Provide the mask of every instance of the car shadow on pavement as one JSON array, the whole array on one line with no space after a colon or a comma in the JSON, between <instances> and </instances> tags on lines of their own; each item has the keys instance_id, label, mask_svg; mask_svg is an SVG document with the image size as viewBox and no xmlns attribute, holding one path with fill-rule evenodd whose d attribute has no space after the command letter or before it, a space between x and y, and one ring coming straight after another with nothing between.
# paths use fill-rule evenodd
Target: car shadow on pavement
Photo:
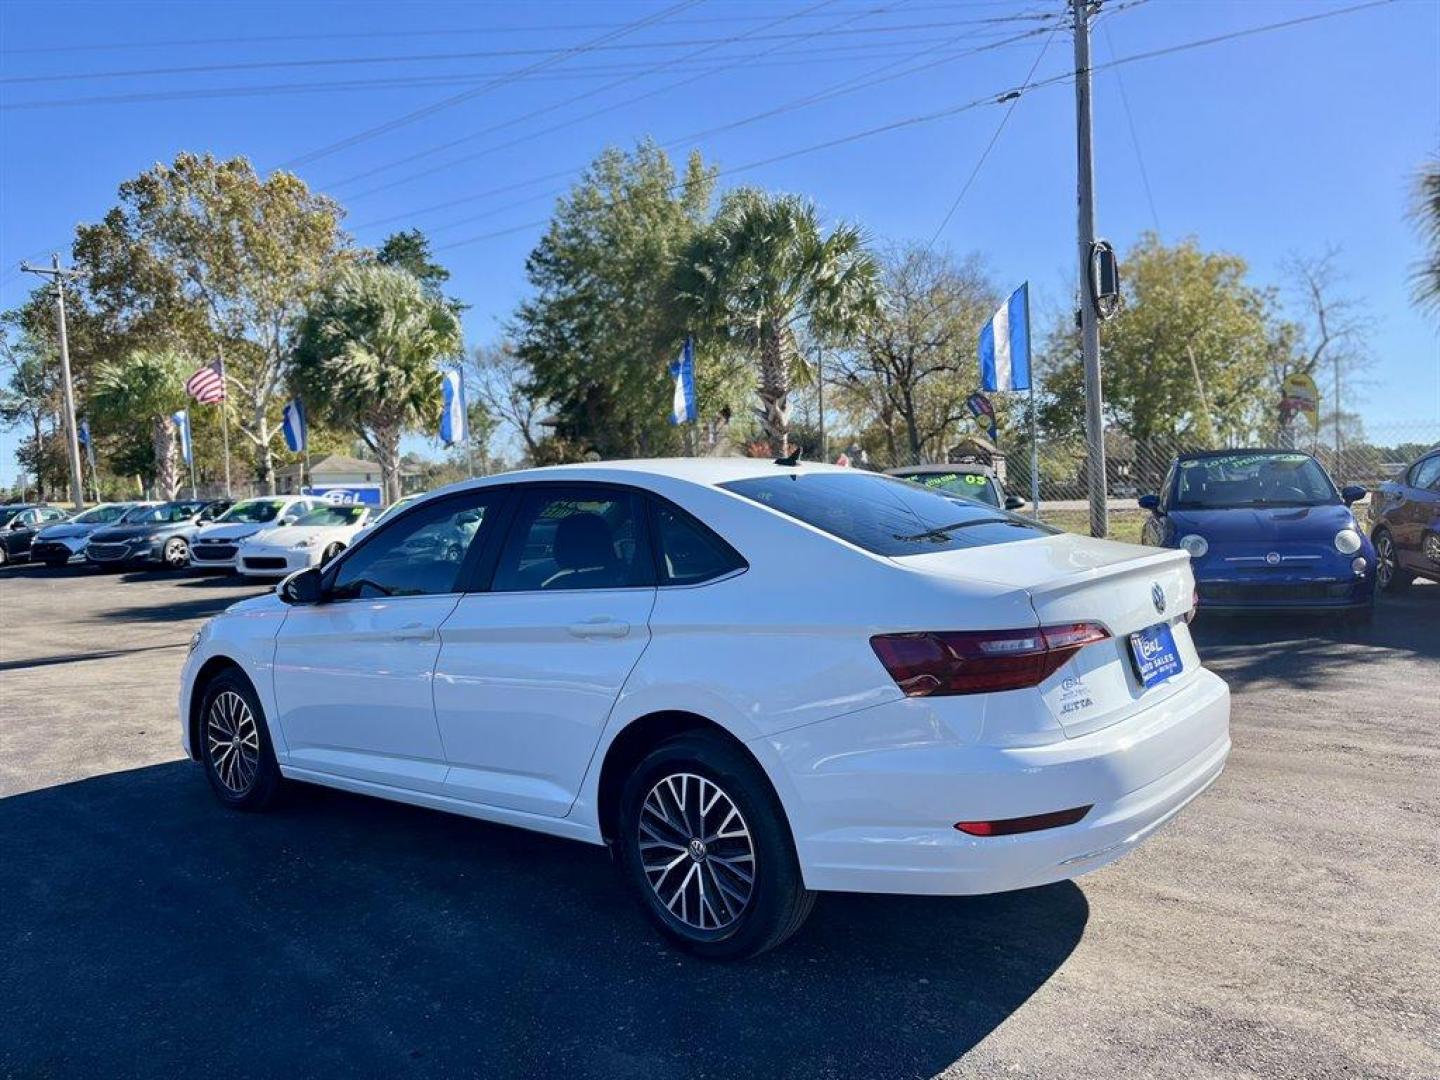
<instances>
[{"instance_id":1,"label":"car shadow on pavement","mask_svg":"<svg viewBox=\"0 0 1440 1080\"><path fill-rule=\"evenodd\" d=\"M1422 659L1440 659L1440 586L1418 585L1403 594L1381 597L1371 625L1353 625L1334 615L1295 613L1257 616L1213 616L1201 611L1191 630L1202 659L1237 689L1253 684L1273 685L1282 683L1299 688L1318 688L1328 684L1338 674L1370 664L1379 650L1409 654Z\"/></svg>"},{"instance_id":2,"label":"car shadow on pavement","mask_svg":"<svg viewBox=\"0 0 1440 1080\"><path fill-rule=\"evenodd\" d=\"M619 883L602 849L357 796L299 785L268 815L235 814L216 806L196 765L175 761L17 795L1 801L0 919L0 1075L590 1076L853 1077L869 1080L933 1075L958 1059L1024 1003L1067 959L1087 926L1088 902L1073 882L991 897L941 899L824 895L806 927L786 946L746 964L698 961L663 945Z\"/></svg>"}]
</instances>

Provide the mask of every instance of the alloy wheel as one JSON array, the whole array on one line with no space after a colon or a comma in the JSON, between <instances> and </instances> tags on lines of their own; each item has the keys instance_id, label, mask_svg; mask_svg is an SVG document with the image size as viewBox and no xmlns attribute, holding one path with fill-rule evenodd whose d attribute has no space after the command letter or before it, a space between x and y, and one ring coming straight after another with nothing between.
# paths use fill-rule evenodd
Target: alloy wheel
<instances>
[{"instance_id":1,"label":"alloy wheel","mask_svg":"<svg viewBox=\"0 0 1440 1080\"><path fill-rule=\"evenodd\" d=\"M1423 543L1422 548L1428 560L1435 563L1440 564L1440 534L1430 533L1425 536Z\"/></svg>"},{"instance_id":2,"label":"alloy wheel","mask_svg":"<svg viewBox=\"0 0 1440 1080\"><path fill-rule=\"evenodd\" d=\"M753 896L756 870L755 845L743 816L732 798L710 779L684 771L665 776L654 785L643 802L638 825L640 858L650 887L669 914L692 929L709 932L726 929L744 914Z\"/></svg>"},{"instance_id":3,"label":"alloy wheel","mask_svg":"<svg viewBox=\"0 0 1440 1080\"><path fill-rule=\"evenodd\" d=\"M182 567L188 560L188 550L184 540L178 537L168 540L164 548L164 562L171 567Z\"/></svg>"},{"instance_id":4,"label":"alloy wheel","mask_svg":"<svg viewBox=\"0 0 1440 1080\"><path fill-rule=\"evenodd\" d=\"M1376 574L1378 587L1382 590L1388 588L1396 569L1395 553L1392 541L1388 534L1383 534L1376 539L1377 561Z\"/></svg>"},{"instance_id":5,"label":"alloy wheel","mask_svg":"<svg viewBox=\"0 0 1440 1080\"><path fill-rule=\"evenodd\" d=\"M211 703L207 719L208 750L215 775L225 789L236 796L246 794L254 782L259 766L259 739L254 716L245 700L236 692L224 689Z\"/></svg>"}]
</instances>

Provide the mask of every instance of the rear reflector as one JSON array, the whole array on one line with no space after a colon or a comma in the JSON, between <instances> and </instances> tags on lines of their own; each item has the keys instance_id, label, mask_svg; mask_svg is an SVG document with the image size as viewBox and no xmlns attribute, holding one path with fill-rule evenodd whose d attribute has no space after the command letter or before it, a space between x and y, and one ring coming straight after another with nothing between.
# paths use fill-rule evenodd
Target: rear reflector
<instances>
[{"instance_id":1,"label":"rear reflector","mask_svg":"<svg viewBox=\"0 0 1440 1080\"><path fill-rule=\"evenodd\" d=\"M989 821L960 822L955 824L954 828L969 835L983 837L1011 835L1043 830L1073 824L1081 820L1093 806L1088 805L1066 810L1031 816Z\"/></svg>"},{"instance_id":2,"label":"rear reflector","mask_svg":"<svg viewBox=\"0 0 1440 1080\"><path fill-rule=\"evenodd\" d=\"M1018 630L910 633L878 635L871 638L872 649L906 696L943 696L1010 690L1035 686L1044 681L1086 645L1109 638L1109 631L1095 623L1077 623Z\"/></svg>"}]
</instances>

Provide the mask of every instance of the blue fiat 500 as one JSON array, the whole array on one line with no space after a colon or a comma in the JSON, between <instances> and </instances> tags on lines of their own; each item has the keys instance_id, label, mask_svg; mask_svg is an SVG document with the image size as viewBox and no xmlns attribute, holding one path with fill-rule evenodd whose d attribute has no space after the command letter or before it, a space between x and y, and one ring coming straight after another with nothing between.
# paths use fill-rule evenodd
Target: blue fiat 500
<instances>
[{"instance_id":1,"label":"blue fiat 500","mask_svg":"<svg viewBox=\"0 0 1440 1080\"><path fill-rule=\"evenodd\" d=\"M1365 495L1365 488L1351 485L1339 491L1321 464L1308 454L1286 450L1257 449L1219 451L1182 455L1172 463L1160 494L1142 495L1138 505L1150 511L1141 536L1146 544L1183 549L1191 555L1200 606L1204 611L1327 610L1346 612L1363 621L1374 611L1376 554L1349 507Z\"/></svg>"}]
</instances>

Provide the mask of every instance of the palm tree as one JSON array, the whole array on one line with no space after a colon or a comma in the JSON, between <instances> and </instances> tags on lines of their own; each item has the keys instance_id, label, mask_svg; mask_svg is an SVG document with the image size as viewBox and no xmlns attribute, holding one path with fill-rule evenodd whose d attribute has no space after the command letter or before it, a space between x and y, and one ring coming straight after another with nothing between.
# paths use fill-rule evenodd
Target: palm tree
<instances>
[{"instance_id":1,"label":"palm tree","mask_svg":"<svg viewBox=\"0 0 1440 1080\"><path fill-rule=\"evenodd\" d=\"M1440 157L1426 163L1421 169L1416 180L1414 200L1411 216L1420 233L1425 252L1415 270L1414 285L1416 302L1423 308L1440 313Z\"/></svg>"},{"instance_id":2,"label":"palm tree","mask_svg":"<svg viewBox=\"0 0 1440 1080\"><path fill-rule=\"evenodd\" d=\"M788 454L790 380L799 354L798 335L827 344L843 344L853 339L877 309L879 269L858 228L840 224L825 236L814 204L795 196L774 196L748 188L727 195L713 223L698 236L679 272L678 291L698 331L743 348L757 359L759 408L757 412L766 439L783 454Z\"/></svg>"},{"instance_id":3,"label":"palm tree","mask_svg":"<svg viewBox=\"0 0 1440 1080\"><path fill-rule=\"evenodd\" d=\"M180 484L179 454L172 414L188 405L183 385L196 365L182 353L171 349L136 351L120 362L109 362L99 365L92 378L87 401L90 411L99 423L114 430L142 423L149 426L157 493L168 499L176 497Z\"/></svg>"},{"instance_id":4,"label":"palm tree","mask_svg":"<svg viewBox=\"0 0 1440 1080\"><path fill-rule=\"evenodd\" d=\"M387 501L399 499L400 440L403 433L436 423L441 405L441 362L460 355L462 342L459 320L445 301L428 293L422 283L407 271L374 264L343 269L325 286L309 306L300 323L290 364L290 380L312 414L325 422L355 432L377 456Z\"/></svg>"}]
</instances>

